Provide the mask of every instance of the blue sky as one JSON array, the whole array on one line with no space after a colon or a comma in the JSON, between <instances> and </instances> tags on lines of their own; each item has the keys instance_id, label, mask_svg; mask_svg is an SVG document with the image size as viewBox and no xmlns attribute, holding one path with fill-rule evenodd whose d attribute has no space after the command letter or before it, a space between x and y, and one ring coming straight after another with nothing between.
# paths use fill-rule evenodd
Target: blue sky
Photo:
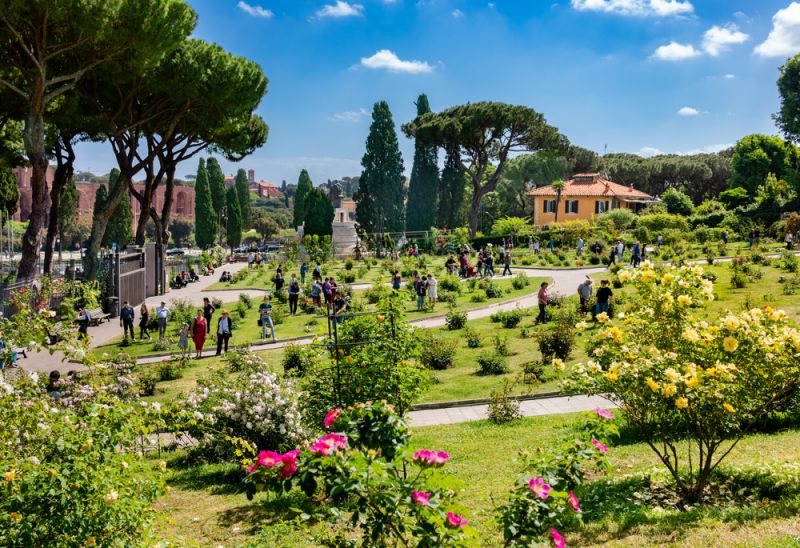
<instances>
[{"instance_id":1,"label":"blue sky","mask_svg":"<svg viewBox=\"0 0 800 548\"><path fill-rule=\"evenodd\" d=\"M719 149L752 132L777 133L770 116L779 108L775 80L785 58L800 52L800 2L767 0L381 0L190 0L200 19L194 36L217 43L234 53L259 62L270 80L270 89L258 111L270 126L269 143L238 165L222 163L226 173L253 166L259 179L295 182L300 169L307 167L316 185L330 178L358 175L374 101L388 100L398 127L415 116L414 101L419 93L427 93L434 111L470 101L490 100L527 105L539 111L575 144L600 152L688 152ZM77 167L103 173L114 166L107 144L80 147ZM400 134L401 147L408 170L412 162L413 143ZM195 160L178 168L179 175L195 172Z\"/></svg>"}]
</instances>

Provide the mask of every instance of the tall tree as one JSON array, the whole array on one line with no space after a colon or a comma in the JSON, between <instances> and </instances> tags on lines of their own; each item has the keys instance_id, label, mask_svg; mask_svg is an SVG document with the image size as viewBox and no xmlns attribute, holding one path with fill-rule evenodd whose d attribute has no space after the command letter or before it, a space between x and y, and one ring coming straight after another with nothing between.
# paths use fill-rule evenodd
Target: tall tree
<instances>
[{"instance_id":1,"label":"tall tree","mask_svg":"<svg viewBox=\"0 0 800 548\"><path fill-rule=\"evenodd\" d=\"M731 163L733 174L729 184L730 188L742 187L746 190L753 201L760 186L764 185L770 172L780 180L797 178L795 167L798 162L798 150L792 143L786 143L780 137L756 134L752 134L740 139L733 148Z\"/></svg>"},{"instance_id":2,"label":"tall tree","mask_svg":"<svg viewBox=\"0 0 800 548\"><path fill-rule=\"evenodd\" d=\"M439 178L437 147L418 142L415 145L414 160L408 190L407 215L407 229L411 231L419 231L428 230L435 224L437 207L436 201L438 196ZM417 115L420 116L431 112L427 95L421 94L416 103Z\"/></svg>"},{"instance_id":3,"label":"tall tree","mask_svg":"<svg viewBox=\"0 0 800 548\"><path fill-rule=\"evenodd\" d=\"M160 56L190 31L194 24L194 12L181 0L64 0L57 2L38 0L9 0L4 2L0 32L0 58L6 70L0 71L0 86L14 93L14 103L3 101L2 110L11 110L25 121L24 137L25 151L32 168L32 208L27 229L23 237L23 252L18 271L20 278L34 275L41 242L41 233L46 215L46 171L48 166L45 138L46 111L55 100L70 90L90 71L111 61L127 67L143 66Z\"/></svg>"},{"instance_id":4,"label":"tall tree","mask_svg":"<svg viewBox=\"0 0 800 548\"><path fill-rule=\"evenodd\" d=\"M235 181L235 186L239 202L242 218L242 224L245 229L249 229L252 225L252 209L250 201L250 194L247 175L244 169L239 169Z\"/></svg>"},{"instance_id":5,"label":"tall tree","mask_svg":"<svg viewBox=\"0 0 800 548\"><path fill-rule=\"evenodd\" d=\"M93 207L93 219L100 215L108 200L108 192L106 188L105 184L101 184L95 194L94 202Z\"/></svg>"},{"instance_id":6,"label":"tall tree","mask_svg":"<svg viewBox=\"0 0 800 548\"><path fill-rule=\"evenodd\" d=\"M459 147L460 161L472 184L472 194L469 229L472 237L476 234L481 201L486 194L495 190L504 171L510 154L516 151L552 150L565 153L569 144L566 138L558 133L557 129L547 124L543 115L528 107L486 102L457 106L438 113L431 113L419 116L413 122L403 125L403 132L423 143L431 145ZM496 167L491 177L483 178L490 166Z\"/></svg>"},{"instance_id":7,"label":"tall tree","mask_svg":"<svg viewBox=\"0 0 800 548\"><path fill-rule=\"evenodd\" d=\"M556 192L556 199L554 221L556 223L558 223L559 213L561 200L563 191L566 186L564 180L557 180L552 182L551 186Z\"/></svg>"},{"instance_id":8,"label":"tall tree","mask_svg":"<svg viewBox=\"0 0 800 548\"><path fill-rule=\"evenodd\" d=\"M777 82L779 94L781 98L779 111L774 117L777 125L786 138L796 143L800 140L800 53L786 62L780 69L780 75Z\"/></svg>"},{"instance_id":9,"label":"tall tree","mask_svg":"<svg viewBox=\"0 0 800 548\"><path fill-rule=\"evenodd\" d=\"M126 185L125 190L117 208L114 216L108 226L103 239L103 244L106 246L116 243L120 248L130 243L133 238L133 213L131 207L130 196ZM125 185L124 181L120 181L120 173L118 169L112 169L109 178L109 195L114 194L118 189L118 185ZM146 210L140 214L146 216Z\"/></svg>"},{"instance_id":10,"label":"tall tree","mask_svg":"<svg viewBox=\"0 0 800 548\"><path fill-rule=\"evenodd\" d=\"M213 245L217 231L217 216L212 204L211 194L208 181L208 176L204 159L200 157L195 183L195 239L199 248L204 249Z\"/></svg>"},{"instance_id":11,"label":"tall tree","mask_svg":"<svg viewBox=\"0 0 800 548\"><path fill-rule=\"evenodd\" d=\"M210 157L206 163L206 167L208 174L208 180L212 198L213 207L215 211L220 211L225 208L226 202L226 190L225 177L220 165L216 158Z\"/></svg>"},{"instance_id":12,"label":"tall tree","mask_svg":"<svg viewBox=\"0 0 800 548\"><path fill-rule=\"evenodd\" d=\"M520 155L508 161L507 167L497 187L497 193L504 216L517 217L530 217L532 213L532 201L527 194L531 189L549 184L554 180L561 179L577 172L569 159L545 152Z\"/></svg>"},{"instance_id":13,"label":"tall tree","mask_svg":"<svg viewBox=\"0 0 800 548\"><path fill-rule=\"evenodd\" d=\"M299 176L297 186L294 195L294 206L293 210L295 227L302 225L305 219L305 197L313 188L313 184L307 170L303 169Z\"/></svg>"},{"instance_id":14,"label":"tall tree","mask_svg":"<svg viewBox=\"0 0 800 548\"><path fill-rule=\"evenodd\" d=\"M464 223L461 213L465 205L466 192L468 181L459 157L458 147L447 148L445 164L442 173L438 196L436 221L438 226L451 229L459 227Z\"/></svg>"},{"instance_id":15,"label":"tall tree","mask_svg":"<svg viewBox=\"0 0 800 548\"><path fill-rule=\"evenodd\" d=\"M237 247L241 244L242 234L242 218L239 203L239 198L235 188L231 187L226 193L227 235L227 243L232 249Z\"/></svg>"},{"instance_id":16,"label":"tall tree","mask_svg":"<svg viewBox=\"0 0 800 548\"><path fill-rule=\"evenodd\" d=\"M74 179L70 179L63 190L59 201L58 222L58 235L61 242L59 253L60 254L65 242L67 238L77 233L76 229L78 222L78 198L79 194Z\"/></svg>"},{"instance_id":17,"label":"tall tree","mask_svg":"<svg viewBox=\"0 0 800 548\"><path fill-rule=\"evenodd\" d=\"M335 214L333 206L326 193L320 188L315 188L306 194L304 201L305 205L304 234L309 235L332 235L332 224Z\"/></svg>"},{"instance_id":18,"label":"tall tree","mask_svg":"<svg viewBox=\"0 0 800 548\"><path fill-rule=\"evenodd\" d=\"M18 181L15 174L11 168L0 163L0 225L4 224L6 217L12 215L17 210L19 199Z\"/></svg>"},{"instance_id":19,"label":"tall tree","mask_svg":"<svg viewBox=\"0 0 800 548\"><path fill-rule=\"evenodd\" d=\"M405 228L405 181L403 160L399 148L395 125L387 102L381 101L374 105L370 130L366 143L366 151L361 162L363 170L360 176L357 196L356 219L360 229L368 233L385 232L402 232Z\"/></svg>"}]
</instances>

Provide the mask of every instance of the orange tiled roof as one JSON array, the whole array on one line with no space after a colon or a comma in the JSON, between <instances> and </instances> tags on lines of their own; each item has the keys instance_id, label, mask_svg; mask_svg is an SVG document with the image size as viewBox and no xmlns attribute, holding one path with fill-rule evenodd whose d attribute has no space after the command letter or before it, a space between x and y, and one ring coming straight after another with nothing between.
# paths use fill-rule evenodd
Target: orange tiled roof
<instances>
[{"instance_id":1,"label":"orange tiled roof","mask_svg":"<svg viewBox=\"0 0 800 548\"><path fill-rule=\"evenodd\" d=\"M250 184L254 184L265 188L279 188L275 185L264 181L259 181L255 182L251 182Z\"/></svg>"},{"instance_id":2,"label":"orange tiled roof","mask_svg":"<svg viewBox=\"0 0 800 548\"><path fill-rule=\"evenodd\" d=\"M652 196L632 188L605 179L599 174L575 174L570 181L566 181L561 197L576 196L604 196L635 200L654 200ZM538 188L526 193L531 196L556 196L557 192L553 189L551 185Z\"/></svg>"}]
</instances>

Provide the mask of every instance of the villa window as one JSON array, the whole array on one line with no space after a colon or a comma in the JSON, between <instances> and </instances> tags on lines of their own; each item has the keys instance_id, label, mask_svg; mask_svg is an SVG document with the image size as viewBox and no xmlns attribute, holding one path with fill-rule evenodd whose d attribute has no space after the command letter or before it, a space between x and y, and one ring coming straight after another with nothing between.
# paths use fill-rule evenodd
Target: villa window
<instances>
[{"instance_id":1,"label":"villa window","mask_svg":"<svg viewBox=\"0 0 800 548\"><path fill-rule=\"evenodd\" d=\"M556 213L556 200L543 200L544 208L543 212L546 213Z\"/></svg>"},{"instance_id":2,"label":"villa window","mask_svg":"<svg viewBox=\"0 0 800 548\"><path fill-rule=\"evenodd\" d=\"M595 202L595 213L600 214L609 211L610 207L610 202L607 200L599 200Z\"/></svg>"},{"instance_id":3,"label":"villa window","mask_svg":"<svg viewBox=\"0 0 800 548\"><path fill-rule=\"evenodd\" d=\"M577 214L578 212L578 200L566 200L565 203L565 213L568 214Z\"/></svg>"}]
</instances>

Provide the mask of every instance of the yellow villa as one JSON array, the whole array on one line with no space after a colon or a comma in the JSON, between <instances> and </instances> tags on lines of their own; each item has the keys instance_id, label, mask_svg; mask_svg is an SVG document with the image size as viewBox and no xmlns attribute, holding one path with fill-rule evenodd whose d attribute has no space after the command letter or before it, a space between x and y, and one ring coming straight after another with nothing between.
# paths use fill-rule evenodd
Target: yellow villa
<instances>
[{"instance_id":1,"label":"yellow villa","mask_svg":"<svg viewBox=\"0 0 800 548\"><path fill-rule=\"evenodd\" d=\"M617 208L628 208L635 212L657 201L654 197L630 187L609 181L596 172L587 174L577 174L565 184L561 193L560 204L557 204L557 193L552 185L538 188L528 192L533 202L533 211L534 225L540 227L556 223L556 208L558 208L558 222L577 220L591 220L598 215Z\"/></svg>"}]
</instances>

